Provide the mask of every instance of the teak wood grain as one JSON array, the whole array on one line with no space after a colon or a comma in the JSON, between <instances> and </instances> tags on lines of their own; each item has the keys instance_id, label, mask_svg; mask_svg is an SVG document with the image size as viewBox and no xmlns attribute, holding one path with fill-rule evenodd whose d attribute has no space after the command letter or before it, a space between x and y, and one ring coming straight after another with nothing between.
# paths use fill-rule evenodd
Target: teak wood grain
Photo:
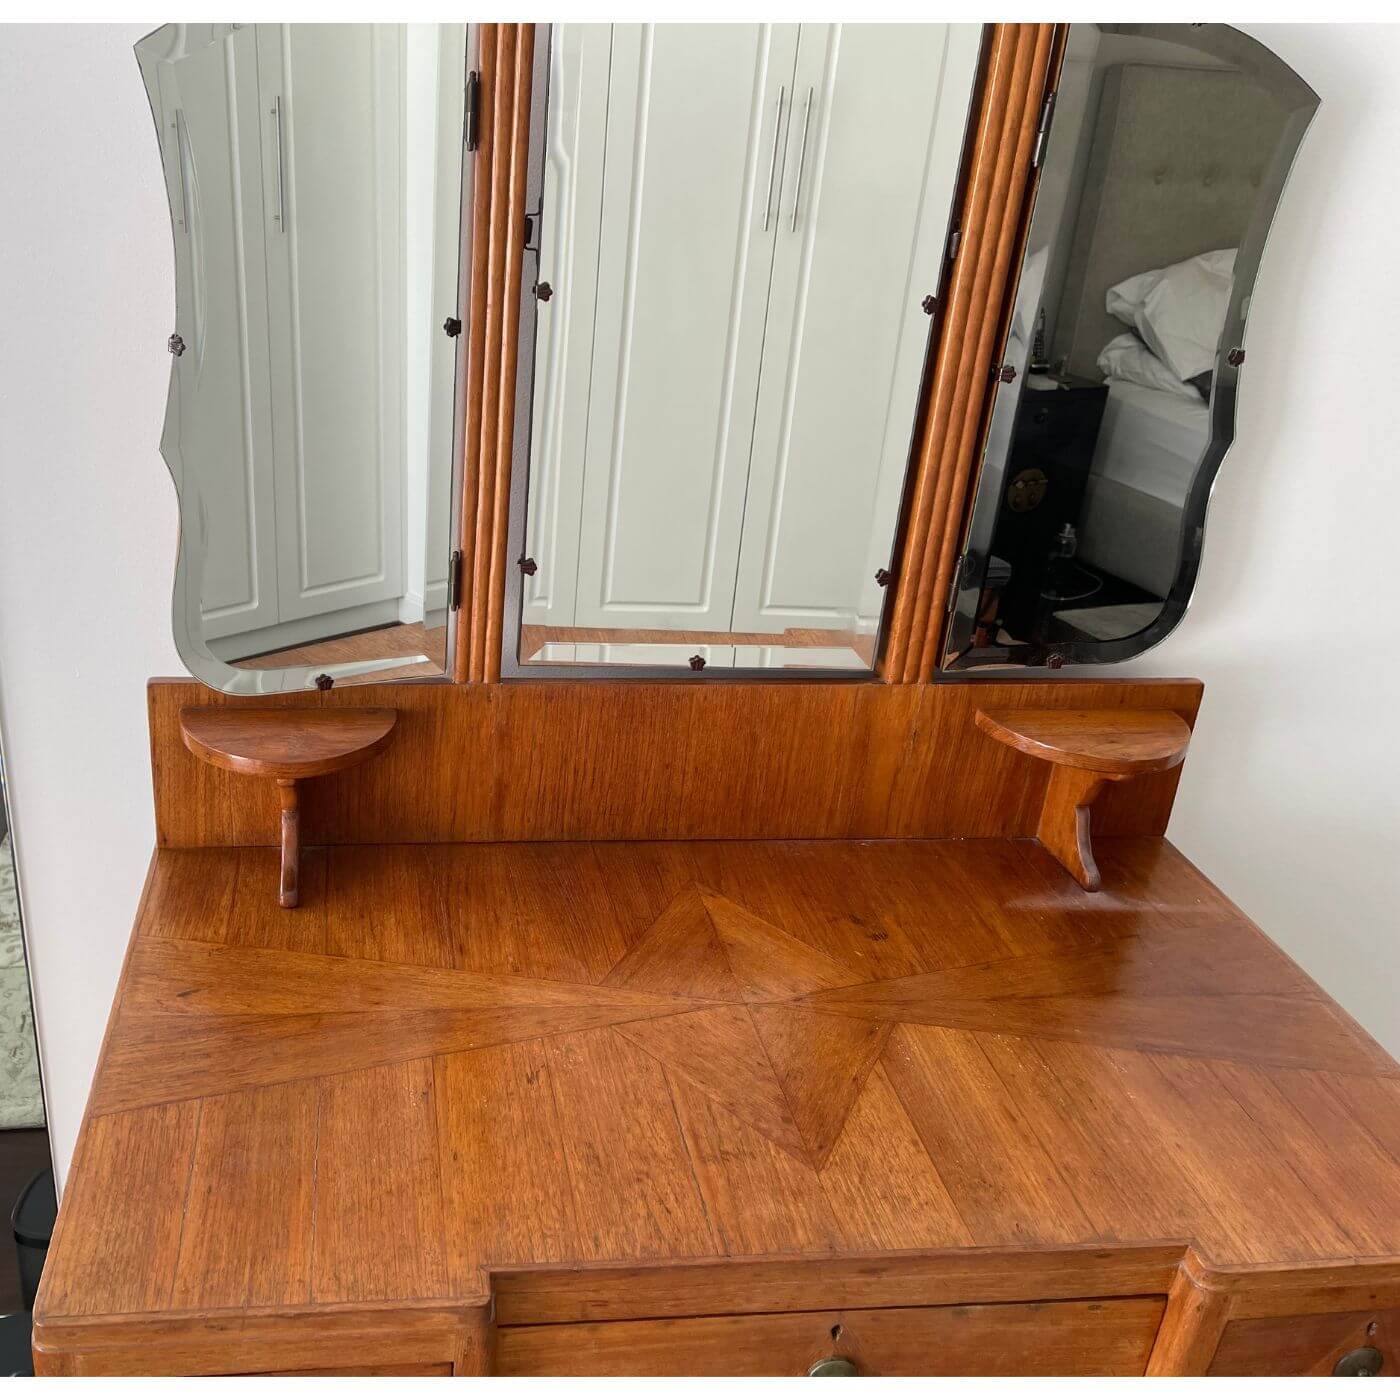
<instances>
[{"instance_id":1,"label":"teak wood grain","mask_svg":"<svg viewBox=\"0 0 1400 1400\"><path fill-rule=\"evenodd\" d=\"M466 389L459 542L462 553L463 596L457 617L454 681L490 683L499 679L514 409L527 176L534 35L533 24L485 24L479 27L479 55L481 131L475 156L469 294Z\"/></svg>"},{"instance_id":2,"label":"teak wood grain","mask_svg":"<svg viewBox=\"0 0 1400 1400\"><path fill-rule=\"evenodd\" d=\"M259 895L268 853L254 848L158 849L48 1261L36 1327L45 1372L256 1371L450 1365L459 1370L540 1369L550 1329L589 1326L592 1350L571 1369L628 1369L664 1317L685 1337L697 1318L803 1313L762 1345L769 1367L807 1357L815 1316L850 1329L873 1369L960 1369L981 1307L1007 1305L1022 1338L1005 1366L1179 1370L1284 1365L1251 1322L1400 1308L1400 1069L1172 848L1153 836L1102 843L1107 893L1089 897L1032 841L576 842L337 848L319 851L303 908L283 911ZM1286 1351L1291 1364L1316 1368L1360 1323L1300 1323L1317 1344ZM764 1325L741 1320L732 1366Z\"/></svg>"},{"instance_id":3,"label":"teak wood grain","mask_svg":"<svg viewBox=\"0 0 1400 1400\"><path fill-rule=\"evenodd\" d=\"M304 709L240 709L202 706L182 708L179 716L181 736L187 749L207 764L244 776L275 779L279 798L281 862L279 881L279 901L284 908L296 908L300 899L300 825L299 780L340 771L359 764L386 747L398 716L392 709L358 708L335 711Z\"/></svg>"},{"instance_id":4,"label":"teak wood grain","mask_svg":"<svg viewBox=\"0 0 1400 1400\"><path fill-rule=\"evenodd\" d=\"M372 702L399 712L392 744L369 765L317 780L303 796L304 822L317 843L758 838L1033 836L1048 779L1048 766L990 741L974 728L977 709L1167 709L1194 723L1202 686L1191 680L1039 681L1013 683L969 681L923 688L862 684L740 684L515 682L492 687L398 684L279 698L276 706L336 713ZM275 813L245 781L194 760L179 739L180 709L197 704L254 713L262 702L213 694L192 681L156 680L148 687L158 842L164 847L264 845L276 841ZM1101 835L1159 835L1166 827L1178 774L1169 772L1136 779L1129 794L1106 792L1094 812Z\"/></svg>"},{"instance_id":5,"label":"teak wood grain","mask_svg":"<svg viewBox=\"0 0 1400 1400\"><path fill-rule=\"evenodd\" d=\"M1110 710L1010 710L980 709L975 720L983 731L1024 753L1043 760L1096 773L1126 777L1161 771L1181 763L1190 740L1190 727L1173 711L1118 708Z\"/></svg>"},{"instance_id":6,"label":"teak wood grain","mask_svg":"<svg viewBox=\"0 0 1400 1400\"><path fill-rule=\"evenodd\" d=\"M496 1364L502 1375L551 1375L802 1376L821 1359L840 1357L854 1365L859 1375L1041 1375L1142 1375L1164 1308L1159 1297L1094 1301L729 1315L622 1322L502 1328L497 1335Z\"/></svg>"},{"instance_id":7,"label":"teak wood grain","mask_svg":"<svg viewBox=\"0 0 1400 1400\"><path fill-rule=\"evenodd\" d=\"M383 749L389 742L398 715L393 709L358 707L338 710L294 709L237 709L229 707L183 707L178 718L185 745L203 761L239 774L277 779L299 779L325 775L357 764Z\"/></svg>"},{"instance_id":8,"label":"teak wood grain","mask_svg":"<svg viewBox=\"0 0 1400 1400\"><path fill-rule=\"evenodd\" d=\"M1183 761L1190 738L1190 727L1172 711L1118 708L1111 710L978 710L976 725L1000 743L1053 765L1035 835L1087 891L1099 890L1102 880L1093 856L1090 833L1091 807L1107 784L1173 768Z\"/></svg>"}]
</instances>

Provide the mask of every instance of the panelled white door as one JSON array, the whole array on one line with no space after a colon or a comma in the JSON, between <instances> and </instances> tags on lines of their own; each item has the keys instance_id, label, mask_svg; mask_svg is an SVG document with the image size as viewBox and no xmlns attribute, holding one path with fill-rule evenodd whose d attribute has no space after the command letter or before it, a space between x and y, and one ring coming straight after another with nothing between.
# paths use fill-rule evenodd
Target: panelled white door
<instances>
[{"instance_id":1,"label":"panelled white door","mask_svg":"<svg viewBox=\"0 0 1400 1400\"><path fill-rule=\"evenodd\" d=\"M789 627L828 628L874 627L882 601L873 574L889 562L928 336L922 297L937 290L980 40L979 25L802 25L758 404L733 613L734 630L773 632Z\"/></svg>"},{"instance_id":2,"label":"panelled white door","mask_svg":"<svg viewBox=\"0 0 1400 1400\"><path fill-rule=\"evenodd\" d=\"M554 291L548 302L538 302L526 550L539 566L535 575L524 578L524 620L574 624L580 541L578 523L581 514L593 349L613 27L599 24L565 24L552 27L546 145L542 167L542 207L550 212L540 231L538 278Z\"/></svg>"},{"instance_id":3,"label":"panelled white door","mask_svg":"<svg viewBox=\"0 0 1400 1400\"><path fill-rule=\"evenodd\" d=\"M394 25L300 24L256 26L264 137L263 186L267 210L268 283L271 306L271 367L276 448L280 618L284 621L399 597L403 591L402 273L401 113L402 27Z\"/></svg>"},{"instance_id":4,"label":"panelled white door","mask_svg":"<svg viewBox=\"0 0 1400 1400\"><path fill-rule=\"evenodd\" d=\"M558 26L553 47L540 274L556 294L538 307L528 549L540 566L526 593L524 621L597 627L781 632L786 626L848 628L879 614L880 592L869 576L889 559L929 326L919 302L937 288L980 38L980 26Z\"/></svg>"},{"instance_id":5,"label":"panelled white door","mask_svg":"<svg viewBox=\"0 0 1400 1400\"><path fill-rule=\"evenodd\" d=\"M260 136L256 45L252 28L229 28L213 43L194 33L187 56L158 66L161 136L175 232L177 304L189 313L180 329L186 350L173 362L177 383L167 429L179 449L166 458L181 465L181 497L197 505L197 529L203 541L202 597L183 599L192 636L221 637L278 622L277 565L272 419L267 357L268 319L261 178L257 156Z\"/></svg>"},{"instance_id":6,"label":"panelled white door","mask_svg":"<svg viewBox=\"0 0 1400 1400\"><path fill-rule=\"evenodd\" d=\"M568 301L541 304L544 316L592 320L587 365L571 361L577 341L564 341L568 380L589 385L581 455L556 459L582 463L582 483L571 489L555 476L558 505L580 491L579 515L554 518L579 521L574 622L584 626L720 629L729 627L776 223L776 209L764 220L771 173L775 199L797 41L796 25L670 25L612 27L608 69L596 64L582 73L608 82L605 100L579 89L577 146L596 165L596 140L584 132L584 122L605 121L597 215L578 217L571 230L570 266L589 259L582 240L595 242L596 279L590 308L586 289L573 288ZM537 343L570 334L555 318Z\"/></svg>"},{"instance_id":7,"label":"panelled white door","mask_svg":"<svg viewBox=\"0 0 1400 1400\"><path fill-rule=\"evenodd\" d=\"M220 653L241 654L271 627L367 604L388 607L404 593L403 283L402 25L190 25L157 72L160 133L175 231L178 294L185 351L174 361L178 387L166 421L189 498L199 502L196 529L204 557L199 598L181 598L191 636L223 640Z\"/></svg>"}]
</instances>

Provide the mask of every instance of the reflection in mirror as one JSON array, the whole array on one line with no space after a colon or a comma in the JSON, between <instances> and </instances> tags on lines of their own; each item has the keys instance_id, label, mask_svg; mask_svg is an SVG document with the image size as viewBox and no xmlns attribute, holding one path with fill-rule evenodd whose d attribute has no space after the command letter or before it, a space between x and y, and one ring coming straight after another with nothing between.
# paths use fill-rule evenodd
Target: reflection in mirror
<instances>
[{"instance_id":1,"label":"reflection in mirror","mask_svg":"<svg viewBox=\"0 0 1400 1400\"><path fill-rule=\"evenodd\" d=\"M535 92L548 88L530 208L537 211L538 270L527 267L520 402L529 406L527 473L518 456L512 528L523 566L517 586L518 664L870 671L885 591L875 576L889 567L930 330L923 300L937 290L981 37L978 25L556 25L542 54Z\"/></svg>"},{"instance_id":2,"label":"reflection in mirror","mask_svg":"<svg viewBox=\"0 0 1400 1400\"><path fill-rule=\"evenodd\" d=\"M176 311L171 387L162 447L181 500L181 548L174 602L176 641L193 674L222 690L267 692L306 687L327 674L337 683L443 674L445 662L457 341L444 332L444 317L458 317L465 25L201 25L166 25L137 44L164 163L175 243Z\"/></svg>"},{"instance_id":3,"label":"reflection in mirror","mask_svg":"<svg viewBox=\"0 0 1400 1400\"><path fill-rule=\"evenodd\" d=\"M1071 25L1050 140L1026 248L1004 362L1016 372L995 403L944 665L958 666L1120 660L1156 643L1180 620L1194 584L1210 486L1234 431L1235 393L1247 311L1262 247L1298 143L1317 104L1311 91L1262 46L1225 25Z\"/></svg>"}]
</instances>

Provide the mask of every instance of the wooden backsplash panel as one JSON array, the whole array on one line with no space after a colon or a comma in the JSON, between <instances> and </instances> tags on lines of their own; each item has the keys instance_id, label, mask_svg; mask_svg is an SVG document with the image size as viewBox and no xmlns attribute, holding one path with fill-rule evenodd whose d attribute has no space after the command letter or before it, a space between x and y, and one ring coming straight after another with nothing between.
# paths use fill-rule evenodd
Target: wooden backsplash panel
<instances>
[{"instance_id":1,"label":"wooden backsplash panel","mask_svg":"<svg viewBox=\"0 0 1400 1400\"><path fill-rule=\"evenodd\" d=\"M201 764L179 740L178 713L184 705L393 706L401 715L390 747L362 767L306 784L302 805L306 843L593 839L838 838L1032 836L1049 767L993 741L974 727L977 708L1128 706L1171 709L1193 724L1203 688L1196 680L965 682L938 685L591 682L522 682L487 687L402 683L258 700L217 695L193 680L152 680L148 689L158 841L164 846L276 844L277 804L270 786ZM1096 831L1104 835L1160 835L1165 829L1179 773L1175 770L1115 786L1095 808Z\"/></svg>"}]
</instances>

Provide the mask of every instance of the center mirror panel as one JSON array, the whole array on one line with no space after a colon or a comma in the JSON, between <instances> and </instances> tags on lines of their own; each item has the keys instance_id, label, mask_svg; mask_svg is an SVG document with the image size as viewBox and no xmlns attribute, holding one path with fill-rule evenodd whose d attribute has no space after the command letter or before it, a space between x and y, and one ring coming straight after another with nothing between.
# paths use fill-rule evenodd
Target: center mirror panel
<instances>
[{"instance_id":1,"label":"center mirror panel","mask_svg":"<svg viewBox=\"0 0 1400 1400\"><path fill-rule=\"evenodd\" d=\"M872 670L891 559L931 330L925 300L938 291L982 32L979 25L719 25L555 25L535 88L547 90L530 202L538 268L526 264L521 374L529 433L518 433L513 535L519 549L518 648L507 642L506 673L619 665L666 670L797 668L862 674Z\"/></svg>"}]
</instances>

